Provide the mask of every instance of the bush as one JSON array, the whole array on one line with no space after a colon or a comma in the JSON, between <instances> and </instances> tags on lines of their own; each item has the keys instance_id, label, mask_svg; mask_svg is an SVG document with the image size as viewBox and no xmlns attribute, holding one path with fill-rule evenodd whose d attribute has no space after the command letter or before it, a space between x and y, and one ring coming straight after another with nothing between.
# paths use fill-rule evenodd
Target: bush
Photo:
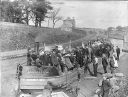
<instances>
[{"instance_id":1,"label":"bush","mask_svg":"<svg viewBox=\"0 0 128 97\"><path fill-rule=\"evenodd\" d=\"M117 97L127 97L128 95L128 76L126 77L125 78L122 82L119 92L118 91L119 96Z\"/></svg>"},{"instance_id":2,"label":"bush","mask_svg":"<svg viewBox=\"0 0 128 97\"><path fill-rule=\"evenodd\" d=\"M124 77L126 78L121 79L121 82L119 86L120 86L119 90L116 92L115 93L111 92L109 96L110 97L127 97L128 95L128 77Z\"/></svg>"}]
</instances>

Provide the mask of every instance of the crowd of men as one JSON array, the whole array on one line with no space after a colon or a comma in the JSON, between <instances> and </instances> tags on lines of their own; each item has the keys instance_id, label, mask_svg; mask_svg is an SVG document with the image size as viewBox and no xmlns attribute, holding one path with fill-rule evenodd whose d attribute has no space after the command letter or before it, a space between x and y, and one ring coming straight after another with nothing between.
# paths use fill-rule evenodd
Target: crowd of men
<instances>
[{"instance_id":1,"label":"crowd of men","mask_svg":"<svg viewBox=\"0 0 128 97\"><path fill-rule=\"evenodd\" d=\"M74 48L71 50L66 52L63 50L59 51L57 46L53 49L50 51L43 51L43 53L37 55L35 51L30 51L30 49L28 49L27 60L27 65L31 66L32 65L39 66L37 67L46 66L53 66L59 70L61 72L70 71L68 70L72 70L75 68L81 67L80 68L84 67L84 72L86 73L88 71L90 75L95 76L97 76L97 69L99 64L98 59L100 57L102 58L102 62L104 73L107 73L107 69L108 65L110 65L111 73L114 73L115 65L114 67L115 62L115 58L117 60L119 60L120 50L118 46L116 50L117 54L115 57L113 54L114 50L112 45L108 43L107 44L103 41L96 40L92 42L90 42L86 45L83 46L85 47L78 47ZM93 70L90 69L90 64L93 64Z\"/></svg>"}]
</instances>

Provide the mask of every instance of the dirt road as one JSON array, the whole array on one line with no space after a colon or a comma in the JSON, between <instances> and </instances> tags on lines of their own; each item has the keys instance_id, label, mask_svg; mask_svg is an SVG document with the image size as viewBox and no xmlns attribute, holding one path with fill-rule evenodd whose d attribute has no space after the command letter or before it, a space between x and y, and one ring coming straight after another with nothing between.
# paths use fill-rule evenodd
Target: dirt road
<instances>
[{"instance_id":1,"label":"dirt road","mask_svg":"<svg viewBox=\"0 0 128 97\"><path fill-rule=\"evenodd\" d=\"M89 97L93 97L94 93L94 91L98 88L98 84L101 77L101 75L98 75L98 77L93 79L87 79L89 80L85 79L84 80L83 78L79 84L80 88L81 88L80 92L81 92L79 96L77 97L86 97L84 96ZM119 61L119 67L117 71L115 72L119 72L122 73L127 76L128 76L128 53L124 53L121 57ZM103 69L101 63L98 69L98 71L103 73ZM110 70L107 71L110 72Z\"/></svg>"},{"instance_id":2,"label":"dirt road","mask_svg":"<svg viewBox=\"0 0 128 97\"><path fill-rule=\"evenodd\" d=\"M128 76L128 53L126 53L120 58L119 63L119 72L122 72L123 74Z\"/></svg>"},{"instance_id":3,"label":"dirt road","mask_svg":"<svg viewBox=\"0 0 128 97\"><path fill-rule=\"evenodd\" d=\"M12 80L13 82L15 77L16 71L16 67L18 63L24 63L26 60L26 58L24 57L20 58L12 59L8 60L4 60L0 61L1 69L0 68L1 72L0 70L1 74L1 84L0 82L1 89L0 87L1 95L0 93L1 97L11 97L9 95L11 94L9 94L11 90L12 85L13 87Z\"/></svg>"},{"instance_id":4,"label":"dirt road","mask_svg":"<svg viewBox=\"0 0 128 97\"><path fill-rule=\"evenodd\" d=\"M25 63L23 62L27 59L25 57L21 57L23 58L19 58L10 60L5 60L1 61L1 78L2 78L1 82L2 86L1 97L9 97L9 94L8 94L10 90L10 83L9 83L15 76L16 69L16 65L19 63ZM97 87L98 89L98 85L97 85L101 76L100 74L97 78L91 79L86 79L86 77L81 79L81 82L80 80L79 85L81 89L80 93L81 92L82 93L78 96L81 97L85 97L86 94L86 97L92 97L92 94L93 96L95 90L96 90ZM120 59L119 64L119 72L121 72L125 74L126 75L128 75L128 54L125 53ZM101 65L100 67L102 68L98 68L98 71L103 72L103 69Z\"/></svg>"}]
</instances>

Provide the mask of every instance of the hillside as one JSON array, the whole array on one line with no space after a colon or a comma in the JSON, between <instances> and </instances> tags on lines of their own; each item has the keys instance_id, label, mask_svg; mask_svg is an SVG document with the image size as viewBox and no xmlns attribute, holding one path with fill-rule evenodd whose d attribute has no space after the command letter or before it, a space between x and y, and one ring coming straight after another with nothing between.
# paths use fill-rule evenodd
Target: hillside
<instances>
[{"instance_id":1,"label":"hillside","mask_svg":"<svg viewBox=\"0 0 128 97\"><path fill-rule=\"evenodd\" d=\"M0 39L1 43L0 47L2 52L5 51L9 51L18 49L18 50L27 48L28 46L32 47L35 45L33 45L35 41L40 41L41 43L52 44L62 43L69 42L70 40L74 41L75 40L80 39L86 36L88 32L89 31L85 31L77 29L73 29L73 31L71 32L62 31L59 29L46 28L46 27L37 28L33 26L29 26L21 24L10 23L6 22L0 22Z\"/></svg>"}]
</instances>

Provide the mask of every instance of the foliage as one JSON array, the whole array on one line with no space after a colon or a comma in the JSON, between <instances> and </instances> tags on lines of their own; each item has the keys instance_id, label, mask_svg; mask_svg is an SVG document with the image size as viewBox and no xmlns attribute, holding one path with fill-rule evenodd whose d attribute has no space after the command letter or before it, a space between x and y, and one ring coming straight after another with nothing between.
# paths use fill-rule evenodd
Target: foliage
<instances>
[{"instance_id":1,"label":"foliage","mask_svg":"<svg viewBox=\"0 0 128 97\"><path fill-rule=\"evenodd\" d=\"M36 27L39 26L41 27L41 22L44 21L45 16L46 18L47 11L52 9L52 7L51 7L49 2L47 2L44 0L40 0L29 2L31 1L25 0L15 0L12 2L11 2L8 0L4 1L1 1L0 4L0 9L1 15L0 13L2 20L3 20L7 22L20 23L30 24L29 23L29 22L32 18L33 19Z\"/></svg>"},{"instance_id":2,"label":"foliage","mask_svg":"<svg viewBox=\"0 0 128 97\"><path fill-rule=\"evenodd\" d=\"M54 28L57 22L61 20L62 20L62 16L58 16L59 12L60 12L60 8L58 9L54 9L48 14L50 14L49 19L53 20L52 21L53 27Z\"/></svg>"},{"instance_id":3,"label":"foliage","mask_svg":"<svg viewBox=\"0 0 128 97\"><path fill-rule=\"evenodd\" d=\"M49 4L51 3L44 1L46 0L41 0L37 2L35 2L33 3L32 10L34 18L35 25L37 28L38 24L41 28L41 22L45 20L44 19L46 16L48 10L52 10L52 8Z\"/></svg>"},{"instance_id":4,"label":"foliage","mask_svg":"<svg viewBox=\"0 0 128 97\"><path fill-rule=\"evenodd\" d=\"M31 20L31 16L32 12L31 7L32 7L31 3L26 0L19 0L19 4L21 9L22 9L22 20L25 24L29 25L29 21Z\"/></svg>"},{"instance_id":5,"label":"foliage","mask_svg":"<svg viewBox=\"0 0 128 97\"><path fill-rule=\"evenodd\" d=\"M127 97L128 95L128 77L125 77L120 79L120 84L117 84L121 87L120 88L119 90L115 92L111 92L109 96L110 97Z\"/></svg>"},{"instance_id":6,"label":"foliage","mask_svg":"<svg viewBox=\"0 0 128 97\"><path fill-rule=\"evenodd\" d=\"M0 2L1 4L1 11L2 17L5 21L9 22L18 23L22 23L21 19L22 15L22 11L19 6L18 3L18 1L8 2L10 1L2 1Z\"/></svg>"},{"instance_id":7,"label":"foliage","mask_svg":"<svg viewBox=\"0 0 128 97\"><path fill-rule=\"evenodd\" d=\"M128 95L128 76L126 77L125 78L122 82L121 89L120 87L119 93L119 97L127 97Z\"/></svg>"},{"instance_id":8,"label":"foliage","mask_svg":"<svg viewBox=\"0 0 128 97\"><path fill-rule=\"evenodd\" d=\"M122 31L123 27L119 26L117 26L116 29L118 31Z\"/></svg>"},{"instance_id":9,"label":"foliage","mask_svg":"<svg viewBox=\"0 0 128 97\"><path fill-rule=\"evenodd\" d=\"M114 27L108 27L107 30L109 32L113 31Z\"/></svg>"},{"instance_id":10,"label":"foliage","mask_svg":"<svg viewBox=\"0 0 128 97\"><path fill-rule=\"evenodd\" d=\"M0 36L1 46L0 44L1 51L7 51L16 50L17 47L18 50L22 49L26 49L27 46L33 47L33 45L36 37L38 40L40 36L41 40L40 42L45 42L47 46L48 45L59 43L63 43L71 41L69 40L71 39L73 41L79 39L80 39L86 36L86 32L87 34L88 32L76 29L73 30L73 32L69 32L63 31L59 29L56 29L40 27L27 26L22 24L11 23L7 23L1 22L0 25L1 25L0 30L1 30L0 32ZM70 39L69 38L70 36ZM81 42L80 43L81 45Z\"/></svg>"}]
</instances>

